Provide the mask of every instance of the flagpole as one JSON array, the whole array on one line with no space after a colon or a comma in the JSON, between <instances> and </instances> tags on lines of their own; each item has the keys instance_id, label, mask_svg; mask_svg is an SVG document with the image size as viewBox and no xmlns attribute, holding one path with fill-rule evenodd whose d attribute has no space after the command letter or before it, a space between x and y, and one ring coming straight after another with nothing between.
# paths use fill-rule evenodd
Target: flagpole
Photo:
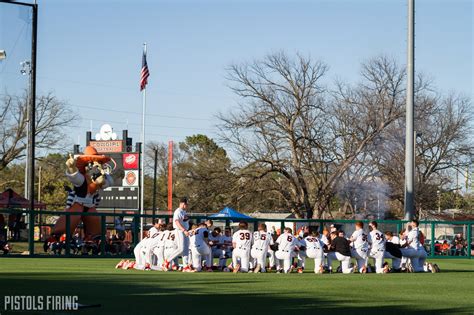
<instances>
[{"instance_id":1,"label":"flagpole","mask_svg":"<svg viewBox=\"0 0 474 315\"><path fill-rule=\"evenodd\" d=\"M145 178L144 169L145 143L145 124L146 102L146 84L142 91L142 123L141 140L142 144L141 161L141 167L140 188L141 186L140 199L140 238L138 239L142 240L143 236L143 228L144 222L143 218L144 210L144 176ZM147 45L145 42L143 45L143 52L146 58L147 49Z\"/></svg>"}]
</instances>

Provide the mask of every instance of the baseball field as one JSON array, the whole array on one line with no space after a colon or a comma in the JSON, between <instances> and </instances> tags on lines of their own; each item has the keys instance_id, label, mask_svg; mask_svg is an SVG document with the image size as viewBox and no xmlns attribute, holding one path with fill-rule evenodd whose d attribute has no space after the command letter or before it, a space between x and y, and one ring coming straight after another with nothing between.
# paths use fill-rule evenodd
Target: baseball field
<instances>
[{"instance_id":1,"label":"baseball field","mask_svg":"<svg viewBox=\"0 0 474 315\"><path fill-rule=\"evenodd\" d=\"M436 260L443 272L434 274L352 274L348 275L338 274L314 275L307 269L304 274L239 274L215 272L211 273L189 273L124 270L113 269L118 259L97 259L77 258L65 259L29 258L0 258L0 295L77 295L80 304L94 307L80 309L73 313L82 314L306 314L326 313L335 314L474 314L474 260ZM5 314L2 303L1 314Z\"/></svg>"}]
</instances>

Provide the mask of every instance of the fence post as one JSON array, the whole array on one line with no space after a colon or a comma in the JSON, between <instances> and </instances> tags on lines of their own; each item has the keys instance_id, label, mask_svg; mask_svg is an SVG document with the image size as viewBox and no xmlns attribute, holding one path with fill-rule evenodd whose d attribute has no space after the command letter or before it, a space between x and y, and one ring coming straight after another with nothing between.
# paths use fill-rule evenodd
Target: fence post
<instances>
[{"instance_id":1,"label":"fence post","mask_svg":"<svg viewBox=\"0 0 474 315\"><path fill-rule=\"evenodd\" d=\"M70 256L70 245L71 241L70 228L70 213L66 213L66 243L65 254L66 256Z\"/></svg>"},{"instance_id":2,"label":"fence post","mask_svg":"<svg viewBox=\"0 0 474 315\"><path fill-rule=\"evenodd\" d=\"M472 224L468 224L467 239L466 237L467 242L467 246L468 256L470 260L471 258L471 250L472 232Z\"/></svg>"},{"instance_id":3,"label":"fence post","mask_svg":"<svg viewBox=\"0 0 474 315\"><path fill-rule=\"evenodd\" d=\"M285 222L283 221L279 222L281 223L280 226L280 234L284 234L283 233L285 226Z\"/></svg>"},{"instance_id":4,"label":"fence post","mask_svg":"<svg viewBox=\"0 0 474 315\"><path fill-rule=\"evenodd\" d=\"M133 243L135 247L138 243L137 239L138 240L140 239L139 232L139 227L140 221L138 215L135 214L134 217L133 234L134 235L133 242Z\"/></svg>"},{"instance_id":5,"label":"fence post","mask_svg":"<svg viewBox=\"0 0 474 315\"><path fill-rule=\"evenodd\" d=\"M430 256L432 259L435 255L435 224L432 220L431 225L431 234L430 251Z\"/></svg>"},{"instance_id":6,"label":"fence post","mask_svg":"<svg viewBox=\"0 0 474 315\"><path fill-rule=\"evenodd\" d=\"M106 233L107 232L106 225L106 217L105 215L101 215L101 254L104 255L105 255Z\"/></svg>"}]
</instances>

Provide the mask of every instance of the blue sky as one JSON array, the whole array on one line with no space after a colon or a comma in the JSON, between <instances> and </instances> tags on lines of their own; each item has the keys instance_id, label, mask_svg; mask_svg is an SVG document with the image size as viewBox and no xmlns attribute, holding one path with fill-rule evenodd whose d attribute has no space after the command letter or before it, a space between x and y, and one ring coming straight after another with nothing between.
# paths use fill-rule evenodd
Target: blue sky
<instances>
[{"instance_id":1,"label":"blue sky","mask_svg":"<svg viewBox=\"0 0 474 315\"><path fill-rule=\"evenodd\" d=\"M229 64L257 59L273 51L284 50L290 54L299 52L325 61L330 67L328 82L337 78L353 82L357 80L360 63L368 58L382 54L393 56L402 64L406 63L407 0L263 1L227 1L207 0L183 1L137 0L133 1L53 0L39 0L38 93L52 92L70 104L72 110L80 113L82 120L69 130L71 147L80 137L81 146L92 121L94 134L102 123L109 122L119 134L127 126L134 140L139 140L141 117L141 96L139 89L142 43L148 42L148 63L151 74L147 91L147 140L164 141L170 140L181 141L186 136L201 132L215 137L215 113L229 111L238 101L226 85L225 69ZM445 92L458 91L473 97L473 5L471 0L416 0L416 69L433 77L439 89ZM0 48L13 52L0 65L0 93L16 91L26 85L26 78L19 75L19 62L28 58L29 33L27 20L17 13L19 9L0 4Z\"/></svg>"}]
</instances>

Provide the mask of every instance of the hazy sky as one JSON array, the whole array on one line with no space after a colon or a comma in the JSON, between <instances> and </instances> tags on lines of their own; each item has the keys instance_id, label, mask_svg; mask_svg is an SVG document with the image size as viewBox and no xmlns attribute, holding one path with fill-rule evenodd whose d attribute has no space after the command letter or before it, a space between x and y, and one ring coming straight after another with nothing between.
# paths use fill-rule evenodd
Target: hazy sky
<instances>
[{"instance_id":1,"label":"hazy sky","mask_svg":"<svg viewBox=\"0 0 474 315\"><path fill-rule=\"evenodd\" d=\"M351 81L357 80L360 62L383 53L406 63L407 0L403 0L251 1L163 1L155 0L113 1L39 0L38 77L38 93L52 92L70 104L71 108L83 116L76 129L70 129L71 145L80 137L82 146L92 120L94 135L102 123L110 122L118 134L127 126L133 139L138 141L140 133L142 98L138 88L143 41L148 43L148 63L151 74L147 91L147 140L183 140L185 136L200 133L216 136L214 114L233 108L237 100L226 85L225 68L231 63L257 59L273 51L284 50L290 54L298 52L323 60L330 66L328 81L340 78ZM416 0L416 69L432 76L440 90L447 92L455 90L473 96L473 5L471 0ZM19 73L19 62L28 59L30 33L27 15L10 5L0 4L0 49L7 49L7 60L0 62L0 93L15 92L26 85L26 78Z\"/></svg>"}]
</instances>

